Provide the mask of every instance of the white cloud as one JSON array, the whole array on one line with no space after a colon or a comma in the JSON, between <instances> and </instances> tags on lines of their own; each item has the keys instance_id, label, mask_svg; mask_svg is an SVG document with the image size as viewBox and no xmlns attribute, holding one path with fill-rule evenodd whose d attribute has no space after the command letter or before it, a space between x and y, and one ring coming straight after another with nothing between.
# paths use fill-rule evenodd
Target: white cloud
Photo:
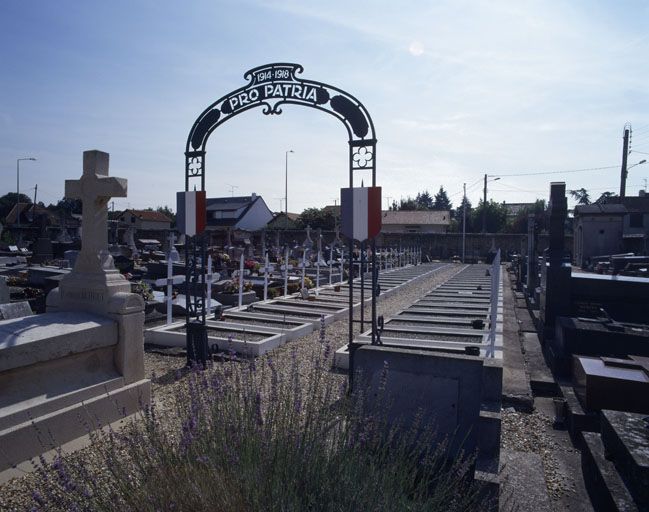
<instances>
[{"instance_id":1,"label":"white cloud","mask_svg":"<svg viewBox=\"0 0 649 512\"><path fill-rule=\"evenodd\" d=\"M409 44L408 50L410 54L417 57L422 55L424 52L424 45L419 41L414 41Z\"/></svg>"}]
</instances>

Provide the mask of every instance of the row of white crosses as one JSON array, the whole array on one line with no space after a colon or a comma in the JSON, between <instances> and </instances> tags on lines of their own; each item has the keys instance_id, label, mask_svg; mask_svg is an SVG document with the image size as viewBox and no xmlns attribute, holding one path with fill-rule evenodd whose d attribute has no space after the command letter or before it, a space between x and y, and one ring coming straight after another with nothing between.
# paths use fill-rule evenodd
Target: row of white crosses
<instances>
[{"instance_id":1,"label":"row of white crosses","mask_svg":"<svg viewBox=\"0 0 649 512\"><path fill-rule=\"evenodd\" d=\"M169 252L167 256L167 279L159 279L155 281L156 286L167 286L165 301L166 303L166 325L172 324L173 292L173 286L185 282L185 275L173 275L173 263L180 260L178 253L174 246L175 240L175 236L172 231L169 236ZM214 274L212 270L212 256L208 255L206 274L204 279L205 283L204 298L207 311L210 312L212 308L212 297L211 291L214 280L219 280L220 274Z\"/></svg>"}]
</instances>

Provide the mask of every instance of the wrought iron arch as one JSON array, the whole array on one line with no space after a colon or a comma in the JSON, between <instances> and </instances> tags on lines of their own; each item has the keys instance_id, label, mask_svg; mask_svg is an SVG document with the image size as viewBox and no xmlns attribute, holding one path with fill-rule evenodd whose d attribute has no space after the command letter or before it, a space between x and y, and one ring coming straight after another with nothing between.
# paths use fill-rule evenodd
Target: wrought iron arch
<instances>
[{"instance_id":1,"label":"wrought iron arch","mask_svg":"<svg viewBox=\"0 0 649 512\"><path fill-rule=\"evenodd\" d=\"M371 171L372 186L376 186L376 138L374 124L365 106L356 98L342 89L321 82L299 78L304 69L301 65L292 63L274 63L253 68L244 74L247 84L223 96L206 108L197 118L189 133L186 145L185 190L189 191L192 180L200 180L200 190L205 191L206 144L213 131L234 116L261 106L263 115L282 115L281 106L286 104L301 105L325 112L339 119L345 126L349 139L349 188L354 187L354 171ZM187 293L187 329L188 363L194 354L206 351L207 337L205 329L205 305L197 293L192 306ZM186 242L186 283L198 283L205 274L205 238L197 236ZM356 346L353 342L353 258L354 241L349 239L349 321L350 385L353 378L353 357ZM372 341L379 340L376 336L376 297L378 273L376 268L375 241L372 239ZM364 293L363 276L361 271L361 299ZM363 322L363 307L361 311L361 326ZM190 322L194 333L190 337ZM203 349L196 349L201 342ZM365 245L361 244L361 255Z\"/></svg>"},{"instance_id":2,"label":"wrought iron arch","mask_svg":"<svg viewBox=\"0 0 649 512\"><path fill-rule=\"evenodd\" d=\"M283 112L280 106L286 104L301 105L325 112L335 117L343 123L347 131L349 139L350 183L351 187L351 172L355 170L371 170L373 185L375 180L376 139L374 125L368 111L360 101L342 89L317 81L303 79L296 76L303 72L303 68L300 64L286 63L274 63L253 68L243 75L249 83L220 98L204 110L197 118L189 133L186 145L185 189L190 190L190 180L200 179L200 191L205 189L205 166L206 144L212 132L225 122L237 115L257 107L263 107L263 115L279 115Z\"/></svg>"}]
</instances>

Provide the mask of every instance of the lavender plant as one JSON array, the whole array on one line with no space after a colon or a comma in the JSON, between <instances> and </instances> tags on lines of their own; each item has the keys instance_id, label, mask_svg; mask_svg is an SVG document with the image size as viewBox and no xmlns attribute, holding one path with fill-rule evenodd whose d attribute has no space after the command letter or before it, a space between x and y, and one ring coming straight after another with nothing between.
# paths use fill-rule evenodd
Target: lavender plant
<instances>
[{"instance_id":1,"label":"lavender plant","mask_svg":"<svg viewBox=\"0 0 649 512\"><path fill-rule=\"evenodd\" d=\"M204 369L194 368L185 376L170 412L161 413L155 399L138 419L117 432L108 427L92 434L92 445L86 455L58 456L52 464L39 463L40 482L33 495L33 510L128 511L290 511L427 510L460 511L481 509L480 488L470 480L471 458L459 458L448 463L444 444L434 443L434 432L415 423L409 430L388 425L383 407L368 413L361 393L346 394L344 378L329 371L332 350L322 321L318 346L313 350L308 371L303 374L296 349L291 350L289 364L282 371L271 356L245 362L232 357Z\"/></svg>"}]
</instances>

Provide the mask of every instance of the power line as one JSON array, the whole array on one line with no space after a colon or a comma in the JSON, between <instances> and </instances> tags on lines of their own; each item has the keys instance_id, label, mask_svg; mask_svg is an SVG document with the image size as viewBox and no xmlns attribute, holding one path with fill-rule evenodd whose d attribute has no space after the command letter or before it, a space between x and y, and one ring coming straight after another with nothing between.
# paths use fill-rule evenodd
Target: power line
<instances>
[{"instance_id":1,"label":"power line","mask_svg":"<svg viewBox=\"0 0 649 512\"><path fill-rule=\"evenodd\" d=\"M539 175L562 174L582 172L588 172L604 170L618 168L619 164L614 166L609 166L593 168L577 169L573 170L553 171L538 171L532 172L514 173L510 173L500 174L489 173L489 176L498 177L505 177L528 176Z\"/></svg>"}]
</instances>

